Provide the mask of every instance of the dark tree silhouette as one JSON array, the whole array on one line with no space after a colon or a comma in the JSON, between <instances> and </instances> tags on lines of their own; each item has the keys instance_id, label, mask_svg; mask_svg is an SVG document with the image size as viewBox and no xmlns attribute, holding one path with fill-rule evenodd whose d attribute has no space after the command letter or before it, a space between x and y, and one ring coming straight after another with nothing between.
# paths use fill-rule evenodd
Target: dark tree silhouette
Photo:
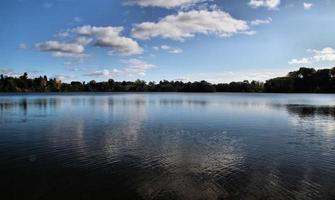
<instances>
[{"instance_id":1,"label":"dark tree silhouette","mask_svg":"<svg viewBox=\"0 0 335 200\"><path fill-rule=\"evenodd\" d=\"M289 72L287 76L283 77L279 77L268 80L264 83L256 81L248 81L213 84L205 81L189 82L173 81L163 80L158 83L152 82L147 83L142 80L117 82L111 79L105 82L97 82L93 80L87 83L85 82L73 81L70 83L62 83L61 81L54 78L49 79L45 76L36 78L29 78L27 73L25 73L21 76L17 77L11 77L0 74L0 92L264 92L287 93L300 93L304 92L311 93L335 93L335 67L331 69L324 69L316 70L312 68L301 68L297 71Z\"/></svg>"}]
</instances>

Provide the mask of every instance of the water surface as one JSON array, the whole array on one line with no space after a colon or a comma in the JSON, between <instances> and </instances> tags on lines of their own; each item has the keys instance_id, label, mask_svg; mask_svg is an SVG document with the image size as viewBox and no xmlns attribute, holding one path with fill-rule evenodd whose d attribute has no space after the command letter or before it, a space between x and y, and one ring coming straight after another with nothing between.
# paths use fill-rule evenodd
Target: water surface
<instances>
[{"instance_id":1,"label":"water surface","mask_svg":"<svg viewBox=\"0 0 335 200\"><path fill-rule=\"evenodd\" d=\"M335 95L289 94L222 94L140 93L136 94L124 93L83 94L49 94L11 95L5 94L0 96L0 173L2 196L6 199L181 199L320 199L335 199Z\"/></svg>"}]
</instances>

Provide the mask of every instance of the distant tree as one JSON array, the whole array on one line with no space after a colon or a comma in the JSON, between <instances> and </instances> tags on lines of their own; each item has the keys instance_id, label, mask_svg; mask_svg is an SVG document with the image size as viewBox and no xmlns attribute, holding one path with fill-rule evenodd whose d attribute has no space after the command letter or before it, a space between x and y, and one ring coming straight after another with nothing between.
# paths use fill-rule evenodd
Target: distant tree
<instances>
[{"instance_id":1,"label":"distant tree","mask_svg":"<svg viewBox=\"0 0 335 200\"><path fill-rule=\"evenodd\" d=\"M289 93L294 92L294 78L290 77L281 77L277 78L271 79L267 81L266 82L264 86L264 91L266 92L283 93Z\"/></svg>"},{"instance_id":2,"label":"distant tree","mask_svg":"<svg viewBox=\"0 0 335 200\"><path fill-rule=\"evenodd\" d=\"M0 92L76 92L85 91L108 92L144 92L148 91L153 92L320 92L335 93L335 67L331 69L324 69L316 70L312 68L300 68L299 70L288 73L288 75L284 77L279 77L268 80L264 83L262 82L245 80L240 82L222 83L214 84L204 81L188 82L163 80L158 83L152 82L147 83L143 80L129 81L124 81L120 82L110 79L107 81L97 82L93 80L87 83L77 81L73 81L70 83L63 83L59 80L52 78L48 80L47 76L41 76L37 78L29 78L27 73L25 73L21 76L17 77L9 77L2 74L0 76Z\"/></svg>"},{"instance_id":3,"label":"distant tree","mask_svg":"<svg viewBox=\"0 0 335 200\"><path fill-rule=\"evenodd\" d=\"M330 92L331 90L331 82L332 78L331 71L330 69L320 69L322 70L318 70L315 74L314 82L315 92Z\"/></svg>"}]
</instances>

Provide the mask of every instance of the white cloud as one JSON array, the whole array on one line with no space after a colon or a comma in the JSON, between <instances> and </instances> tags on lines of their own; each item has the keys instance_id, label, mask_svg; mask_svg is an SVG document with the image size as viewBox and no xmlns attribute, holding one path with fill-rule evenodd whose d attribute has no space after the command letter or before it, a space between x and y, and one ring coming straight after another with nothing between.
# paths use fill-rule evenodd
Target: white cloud
<instances>
[{"instance_id":1,"label":"white cloud","mask_svg":"<svg viewBox=\"0 0 335 200\"><path fill-rule=\"evenodd\" d=\"M144 7L152 6L153 7L159 7L168 8L168 9L177 7L191 5L202 1L204 0L127 0L126 3L126 4L131 5L138 5Z\"/></svg>"},{"instance_id":2,"label":"white cloud","mask_svg":"<svg viewBox=\"0 0 335 200\"><path fill-rule=\"evenodd\" d=\"M211 73L213 72L203 73L195 73L187 74L186 76L182 77L183 81L194 81L205 80L212 83L229 83L234 81L237 82L245 80L252 81L252 80L259 81L265 81L274 77L286 76L287 72L286 70L272 70L270 71L260 70L251 71L253 70L244 71L246 70L242 71L226 71Z\"/></svg>"},{"instance_id":3,"label":"white cloud","mask_svg":"<svg viewBox=\"0 0 335 200\"><path fill-rule=\"evenodd\" d=\"M178 54L183 52L183 50L181 49L173 49L168 51L169 53Z\"/></svg>"},{"instance_id":4,"label":"white cloud","mask_svg":"<svg viewBox=\"0 0 335 200\"><path fill-rule=\"evenodd\" d=\"M153 49L157 51L161 49L162 50L164 50L168 52L168 53L179 54L177 53L182 53L183 51L182 49L176 48L166 45L163 45L159 46L154 46Z\"/></svg>"},{"instance_id":5,"label":"white cloud","mask_svg":"<svg viewBox=\"0 0 335 200\"><path fill-rule=\"evenodd\" d=\"M79 54L84 52L84 48L82 45L75 43L63 43L56 41L49 41L42 43L38 43L36 46L39 50L44 51L60 52L73 53Z\"/></svg>"},{"instance_id":6,"label":"white cloud","mask_svg":"<svg viewBox=\"0 0 335 200\"><path fill-rule=\"evenodd\" d=\"M84 53L85 51L85 46L92 41L91 40L91 39L83 37L79 37L75 42L65 43L67 42L52 41L48 41L41 43L37 43L35 46L38 50L46 52L51 52L53 56L58 57L71 57L80 58L88 56Z\"/></svg>"},{"instance_id":7,"label":"white cloud","mask_svg":"<svg viewBox=\"0 0 335 200\"><path fill-rule=\"evenodd\" d=\"M157 23L153 22L146 22L136 25L132 30L132 36L139 39L149 39L155 37L167 38L177 40L182 40L193 37L197 34L212 34L225 37L248 30L249 27L246 21L240 20L234 18L228 13L218 10L211 11L205 10L194 10L186 12L179 12L175 15L169 15L158 21Z\"/></svg>"},{"instance_id":8,"label":"white cloud","mask_svg":"<svg viewBox=\"0 0 335 200\"><path fill-rule=\"evenodd\" d=\"M55 37L60 37L60 39L65 40L66 38L70 38L77 37L76 41L72 42L65 42L53 40L48 41L41 43L36 44L35 47L41 51L46 51L51 52L53 56L58 57L75 57L80 58L88 56L84 52L86 47L91 41L95 41L94 45L100 47L109 48L110 50L109 54L114 54L126 56L140 54L144 51L142 47L140 47L138 43L132 39L120 35L123 30L123 27L113 27L109 26L103 27L98 27L92 26L86 25L88 26L83 26L72 29L66 30L55 35Z\"/></svg>"},{"instance_id":9,"label":"white cloud","mask_svg":"<svg viewBox=\"0 0 335 200\"><path fill-rule=\"evenodd\" d=\"M116 77L121 75L130 76L144 76L146 75L146 71L150 69L155 67L155 65L149 64L142 60L136 59L130 59L128 60L124 60L123 63L124 65L122 69L115 69L115 68L111 70L107 69L99 70L92 72L93 73L84 74L85 76L100 77L104 77L109 78Z\"/></svg>"},{"instance_id":10,"label":"white cloud","mask_svg":"<svg viewBox=\"0 0 335 200\"><path fill-rule=\"evenodd\" d=\"M240 32L243 34L251 36L256 34L257 32L253 30L252 31L248 31Z\"/></svg>"},{"instance_id":11,"label":"white cloud","mask_svg":"<svg viewBox=\"0 0 335 200\"><path fill-rule=\"evenodd\" d=\"M89 44L92 40L91 38L83 37L79 37L76 39L76 43L84 46Z\"/></svg>"},{"instance_id":12,"label":"white cloud","mask_svg":"<svg viewBox=\"0 0 335 200\"><path fill-rule=\"evenodd\" d=\"M314 59L317 61L335 61L335 50L329 47L327 47L320 50L313 50L314 54L315 52Z\"/></svg>"},{"instance_id":13,"label":"white cloud","mask_svg":"<svg viewBox=\"0 0 335 200\"><path fill-rule=\"evenodd\" d=\"M301 59L293 59L290 61L289 62L290 65L299 64L311 64L311 60L308 58L303 58Z\"/></svg>"},{"instance_id":14,"label":"white cloud","mask_svg":"<svg viewBox=\"0 0 335 200\"><path fill-rule=\"evenodd\" d=\"M82 54L72 53L66 52L62 52L56 51L58 52L54 52L53 51L52 56L56 57L65 58L83 58L88 57L88 55L83 53Z\"/></svg>"},{"instance_id":15,"label":"white cloud","mask_svg":"<svg viewBox=\"0 0 335 200\"><path fill-rule=\"evenodd\" d=\"M292 59L290 62L289 60L289 64L293 65L294 64L311 64L316 62L335 61L335 51L334 49L330 47L327 47L320 50L314 49L309 49L306 51L313 54L311 57L299 59Z\"/></svg>"},{"instance_id":16,"label":"white cloud","mask_svg":"<svg viewBox=\"0 0 335 200\"><path fill-rule=\"evenodd\" d=\"M303 2L303 6L305 10L308 10L312 8L313 4L311 3Z\"/></svg>"},{"instance_id":17,"label":"white cloud","mask_svg":"<svg viewBox=\"0 0 335 200\"><path fill-rule=\"evenodd\" d=\"M166 45L161 45L161 49L166 50L172 49L171 48L171 47Z\"/></svg>"},{"instance_id":18,"label":"white cloud","mask_svg":"<svg viewBox=\"0 0 335 200\"><path fill-rule=\"evenodd\" d=\"M276 9L280 4L280 0L250 0L249 5L250 6L253 8L264 7L268 8L269 9Z\"/></svg>"},{"instance_id":19,"label":"white cloud","mask_svg":"<svg viewBox=\"0 0 335 200\"><path fill-rule=\"evenodd\" d=\"M123 70L123 72L127 75L134 76L132 75L136 75L145 76L146 75L146 71L150 69L155 67L155 65L149 64L144 61L137 59L130 59L123 62L126 66Z\"/></svg>"},{"instance_id":20,"label":"white cloud","mask_svg":"<svg viewBox=\"0 0 335 200\"><path fill-rule=\"evenodd\" d=\"M260 25L263 24L268 24L272 22L272 18L267 18L269 19L261 20L259 19L251 21L250 24L254 26Z\"/></svg>"},{"instance_id":21,"label":"white cloud","mask_svg":"<svg viewBox=\"0 0 335 200\"><path fill-rule=\"evenodd\" d=\"M102 70L98 70L94 72L86 74L84 75L86 76L101 77L106 77L108 78L115 77L119 74L119 70L115 69L110 70L106 69Z\"/></svg>"},{"instance_id":22,"label":"white cloud","mask_svg":"<svg viewBox=\"0 0 335 200\"><path fill-rule=\"evenodd\" d=\"M60 32L56 34L55 33L55 37L66 37L70 36L70 35L69 31L63 31L61 32Z\"/></svg>"},{"instance_id":23,"label":"white cloud","mask_svg":"<svg viewBox=\"0 0 335 200\"><path fill-rule=\"evenodd\" d=\"M123 30L123 27L114 27L110 26L102 27L98 27L86 25L86 26L79 27L74 30L77 34L87 36L96 37L96 40L95 45L100 47L104 47L111 48L111 53L114 54L127 56L132 55L140 54L144 51L142 47L140 47L138 43L132 39L120 35Z\"/></svg>"}]
</instances>

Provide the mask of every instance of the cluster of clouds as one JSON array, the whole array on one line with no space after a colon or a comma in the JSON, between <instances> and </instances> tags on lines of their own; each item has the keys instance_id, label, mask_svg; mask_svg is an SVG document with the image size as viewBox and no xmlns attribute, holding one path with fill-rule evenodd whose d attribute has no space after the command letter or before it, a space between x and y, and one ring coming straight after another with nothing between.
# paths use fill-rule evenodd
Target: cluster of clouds
<instances>
[{"instance_id":1,"label":"cluster of clouds","mask_svg":"<svg viewBox=\"0 0 335 200\"><path fill-rule=\"evenodd\" d=\"M335 61L335 49L334 49L330 47L327 47L320 50L314 49L308 49L307 51L308 53L312 53L312 56L309 57L305 57L300 59L296 59L296 58L289 61L290 66L291 65L310 64L318 62L333 61Z\"/></svg>"},{"instance_id":2,"label":"cluster of clouds","mask_svg":"<svg viewBox=\"0 0 335 200\"><path fill-rule=\"evenodd\" d=\"M51 40L35 44L36 49L43 52L49 52L53 57L74 58L85 58L91 56L86 52L89 46L97 47L107 49L108 55L129 56L134 56L144 54L144 49L138 41L142 41L157 38L169 39L179 41L184 41L192 38L198 35L213 35L219 37L229 37L238 34L252 35L256 33L252 27L264 24L268 24L272 22L271 18L248 21L231 16L228 12L223 11L216 7L214 0L126 0L124 5L137 5L141 7L158 7L168 9L178 9L175 13L166 16L156 21L147 21L132 25L129 36L124 35L124 28L120 26L94 26L88 25L80 26L58 33L55 40ZM129 59L123 62L124 66L121 70L113 69L98 70L84 75L89 76L102 76L106 77L117 76L121 74L136 75L144 76L147 71L155 66L138 59ZM280 4L280 0L249 0L247 4L252 8L260 8L277 9ZM175 54L182 53L182 49L176 48L166 45L151 47L155 50L160 50ZM310 9L313 4L304 3L304 9ZM82 18L74 17L73 22L83 22ZM193 9L193 5L199 5L197 9ZM20 48L23 49L27 46L21 45ZM44 6L49 8L51 4Z\"/></svg>"},{"instance_id":3,"label":"cluster of clouds","mask_svg":"<svg viewBox=\"0 0 335 200\"><path fill-rule=\"evenodd\" d=\"M51 40L36 44L35 47L39 50L45 52L49 52L55 57L78 58L83 58L89 56L86 52L87 45L93 43L93 46L110 49L108 55L114 55L129 56L142 54L144 50L134 38L141 40L145 40L158 37L182 41L186 39L191 38L198 34L208 35L209 34L221 37L228 37L238 33L249 34L250 25L247 21L236 19L226 12L219 10L193 10L189 11L181 11L174 15L169 15L156 22L145 22L134 25L131 31L131 37L122 36L123 27L103 26L100 27L87 25L77 27L60 33L57 35L68 39L72 34L77 38L73 41L63 41ZM269 18L266 20L256 20L251 22L251 25L268 24L273 20ZM183 50L163 47L163 50L167 50L171 53L181 53Z\"/></svg>"},{"instance_id":4,"label":"cluster of clouds","mask_svg":"<svg viewBox=\"0 0 335 200\"><path fill-rule=\"evenodd\" d=\"M63 37L69 37L70 33L74 33L77 37L76 41L68 42L61 42L52 40L41 43L36 44L35 46L38 50L46 52L51 52L53 56L58 57L69 57L80 58L88 56L85 52L85 47L93 41L94 41L94 46L110 49L109 53L124 56L135 55L143 53L143 48L134 40L130 38L120 35L123 30L123 27L111 27L113 26L100 27L90 26L84 26L78 27L68 31L62 32Z\"/></svg>"}]
</instances>

